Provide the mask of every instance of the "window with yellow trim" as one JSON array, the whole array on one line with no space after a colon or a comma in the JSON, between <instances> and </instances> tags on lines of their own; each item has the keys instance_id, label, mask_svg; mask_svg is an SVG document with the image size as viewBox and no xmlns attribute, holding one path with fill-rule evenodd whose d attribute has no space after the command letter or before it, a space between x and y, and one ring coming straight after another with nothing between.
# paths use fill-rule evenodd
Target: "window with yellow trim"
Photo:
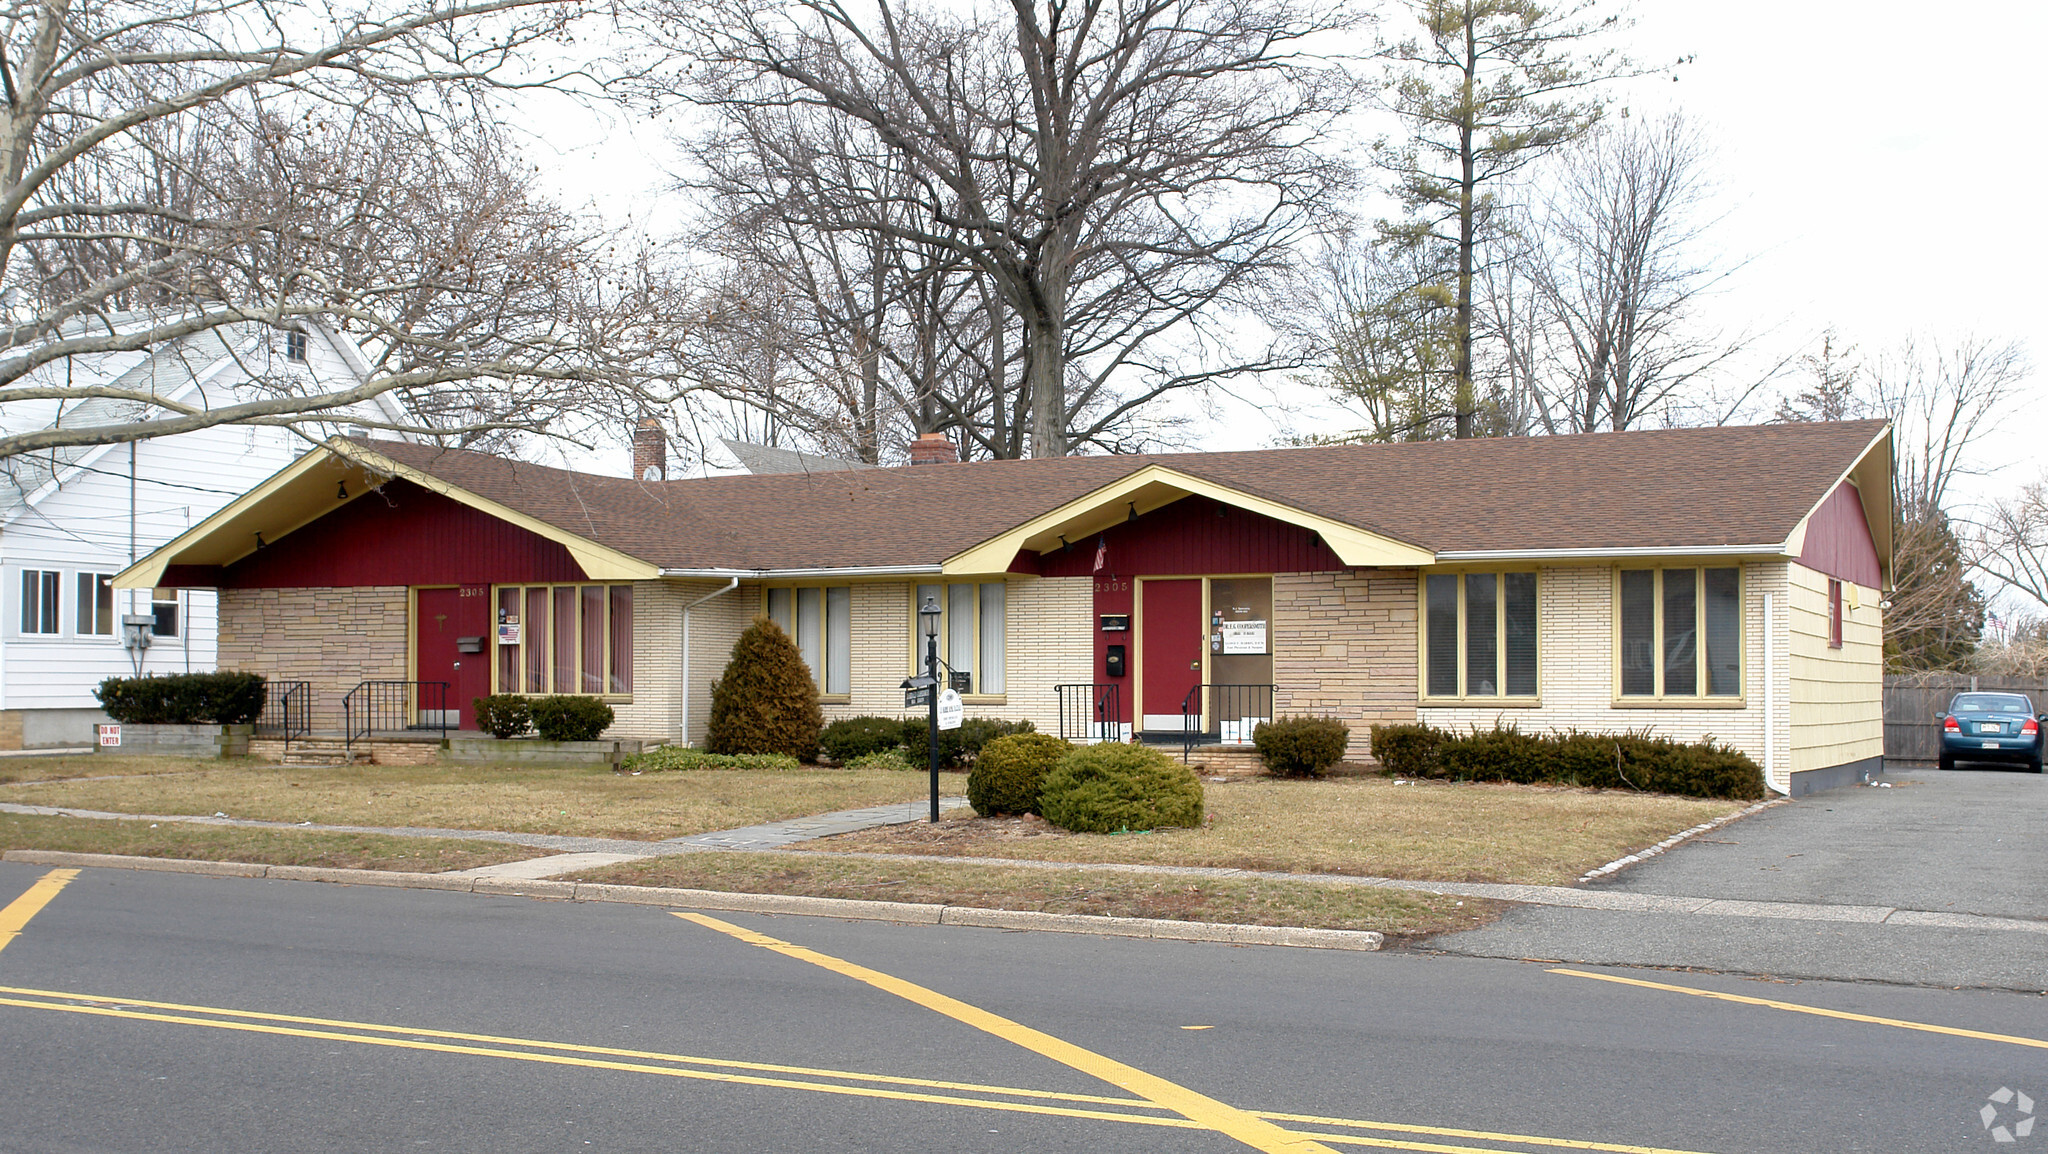
<instances>
[{"instance_id":1,"label":"window with yellow trim","mask_svg":"<svg viewBox=\"0 0 2048 1154\"><path fill-rule=\"evenodd\" d=\"M917 623L917 610L930 597L940 605L939 655L953 673L968 675L968 694L997 695L1006 693L1006 632L1007 586L1005 582L915 585L912 602L912 668L921 669L926 647Z\"/></svg>"},{"instance_id":2,"label":"window with yellow trim","mask_svg":"<svg viewBox=\"0 0 2048 1154\"><path fill-rule=\"evenodd\" d=\"M1617 577L1618 655L1618 687L1620 697L1738 697L1742 690L1741 570L1737 567L1671 567L1620 570Z\"/></svg>"},{"instance_id":3,"label":"window with yellow trim","mask_svg":"<svg viewBox=\"0 0 2048 1154\"><path fill-rule=\"evenodd\" d=\"M770 588L766 590L767 615L793 639L822 695L845 695L850 693L850 586L822 587Z\"/></svg>"},{"instance_id":4,"label":"window with yellow trim","mask_svg":"<svg viewBox=\"0 0 2048 1154\"><path fill-rule=\"evenodd\" d=\"M1424 692L1427 697L1458 698L1534 697L1538 694L1537 651L1537 575L1532 572L1429 573L1424 579Z\"/></svg>"},{"instance_id":5,"label":"window with yellow trim","mask_svg":"<svg viewBox=\"0 0 2048 1154\"><path fill-rule=\"evenodd\" d=\"M497 618L496 692L511 694L629 695L633 688L633 587L629 585L539 585L499 587L495 590Z\"/></svg>"}]
</instances>

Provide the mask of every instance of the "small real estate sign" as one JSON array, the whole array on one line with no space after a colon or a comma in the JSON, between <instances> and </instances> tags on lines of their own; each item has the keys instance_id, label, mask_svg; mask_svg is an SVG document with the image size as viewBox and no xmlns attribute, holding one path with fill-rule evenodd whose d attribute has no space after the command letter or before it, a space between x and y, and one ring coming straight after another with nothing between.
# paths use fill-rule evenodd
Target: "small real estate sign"
<instances>
[{"instance_id":1,"label":"small real estate sign","mask_svg":"<svg viewBox=\"0 0 2048 1154\"><path fill-rule=\"evenodd\" d=\"M938 728L942 730L952 730L960 728L963 722L964 708L960 694L951 688L947 688L940 693L937 706L938 716Z\"/></svg>"},{"instance_id":2,"label":"small real estate sign","mask_svg":"<svg viewBox=\"0 0 2048 1154\"><path fill-rule=\"evenodd\" d=\"M121 724L96 724L97 745L101 747L116 748L121 746Z\"/></svg>"}]
</instances>

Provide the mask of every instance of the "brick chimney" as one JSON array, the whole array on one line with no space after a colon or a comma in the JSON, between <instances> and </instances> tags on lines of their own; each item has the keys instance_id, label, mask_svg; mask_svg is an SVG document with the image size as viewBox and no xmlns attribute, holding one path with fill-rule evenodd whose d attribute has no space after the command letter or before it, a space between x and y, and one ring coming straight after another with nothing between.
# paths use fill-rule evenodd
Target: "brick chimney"
<instances>
[{"instance_id":1,"label":"brick chimney","mask_svg":"<svg viewBox=\"0 0 2048 1154\"><path fill-rule=\"evenodd\" d=\"M958 462L958 448L942 433L925 433L917 437L909 446L909 460L911 465L920 465Z\"/></svg>"},{"instance_id":2,"label":"brick chimney","mask_svg":"<svg viewBox=\"0 0 2048 1154\"><path fill-rule=\"evenodd\" d=\"M632 440L633 458L632 468L635 479L643 481L662 481L666 479L666 438L659 421L650 415L640 419L634 431Z\"/></svg>"}]
</instances>

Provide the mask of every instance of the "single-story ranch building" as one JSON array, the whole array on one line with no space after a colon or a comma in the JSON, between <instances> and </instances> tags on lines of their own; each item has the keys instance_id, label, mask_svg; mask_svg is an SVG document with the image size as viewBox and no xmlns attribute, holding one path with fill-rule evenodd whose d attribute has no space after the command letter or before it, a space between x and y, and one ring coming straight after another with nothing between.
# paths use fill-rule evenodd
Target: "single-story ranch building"
<instances>
[{"instance_id":1,"label":"single-story ranch building","mask_svg":"<svg viewBox=\"0 0 2048 1154\"><path fill-rule=\"evenodd\" d=\"M407 699L414 723L469 727L472 698L491 693L600 695L617 709L614 736L675 743L702 740L713 682L740 631L759 613L781 622L813 669L828 717L905 713L902 683L923 656L916 607L937 602L940 650L972 714L1032 719L1040 729L1082 740L1187 730L1238 743L1263 716L1329 714L1351 725L1354 757L1370 757L1367 728L1375 721L1710 737L1756 757L1774 788L1796 795L1866 779L1882 767L1881 593L1889 587L1892 468L1889 426L1865 421L1403 444L958 463L943 438L921 438L903 468L665 480L659 458L637 460L631 479L583 474L430 445L333 438L116 577L120 588L205 588L219 591L219 666L307 684L315 728L338 729L343 696L364 681L446 683L428 705L417 686Z\"/></svg>"}]
</instances>

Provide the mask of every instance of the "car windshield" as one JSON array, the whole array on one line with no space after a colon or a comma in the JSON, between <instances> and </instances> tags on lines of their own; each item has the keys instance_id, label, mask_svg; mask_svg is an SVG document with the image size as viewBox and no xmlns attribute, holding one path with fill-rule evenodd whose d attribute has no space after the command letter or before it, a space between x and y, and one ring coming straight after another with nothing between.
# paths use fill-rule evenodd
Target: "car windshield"
<instances>
[{"instance_id":1,"label":"car windshield","mask_svg":"<svg viewBox=\"0 0 2048 1154\"><path fill-rule=\"evenodd\" d=\"M1990 712L2031 714L2033 710L2030 700L2025 696L2012 694L1971 693L1958 695L1953 700L1950 712Z\"/></svg>"}]
</instances>

